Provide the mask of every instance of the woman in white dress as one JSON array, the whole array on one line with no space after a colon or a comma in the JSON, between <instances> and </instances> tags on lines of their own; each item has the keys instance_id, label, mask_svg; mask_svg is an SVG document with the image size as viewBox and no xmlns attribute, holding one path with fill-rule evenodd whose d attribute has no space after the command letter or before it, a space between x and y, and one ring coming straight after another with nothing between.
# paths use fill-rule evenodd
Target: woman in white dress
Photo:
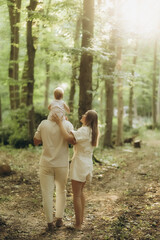
<instances>
[{"instance_id":1,"label":"woman in white dress","mask_svg":"<svg viewBox=\"0 0 160 240\"><path fill-rule=\"evenodd\" d=\"M75 131L74 130L68 133L63 126L62 122L58 116L54 116L54 121L56 121L60 128L65 139L70 143L74 144L74 153L70 169L70 176L72 183L73 199L75 214L76 223L75 224L75 229L80 230L83 222L85 203L85 197L83 191L84 186L87 180L91 180L93 167L92 156L94 147L97 146L98 140L98 117L97 113L93 110L89 110L83 115L81 119L82 127Z\"/></svg>"}]
</instances>

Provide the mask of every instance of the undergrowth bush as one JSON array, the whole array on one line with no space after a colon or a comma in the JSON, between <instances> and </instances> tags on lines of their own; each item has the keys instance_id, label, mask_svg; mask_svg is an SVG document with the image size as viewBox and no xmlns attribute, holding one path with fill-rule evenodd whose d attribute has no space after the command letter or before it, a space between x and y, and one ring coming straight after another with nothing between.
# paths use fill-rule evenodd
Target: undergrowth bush
<instances>
[{"instance_id":1,"label":"undergrowth bush","mask_svg":"<svg viewBox=\"0 0 160 240\"><path fill-rule=\"evenodd\" d=\"M9 144L16 148L25 147L30 143L28 133L28 121L27 114L28 110L26 107L22 107L22 108L17 109L11 112L11 118L12 120L10 124L11 125L12 133L9 137Z\"/></svg>"},{"instance_id":2,"label":"undergrowth bush","mask_svg":"<svg viewBox=\"0 0 160 240\"><path fill-rule=\"evenodd\" d=\"M0 129L0 143L6 145L10 144L9 143L9 137L12 133L12 130L9 125L4 125L6 126L2 126Z\"/></svg>"},{"instance_id":3,"label":"undergrowth bush","mask_svg":"<svg viewBox=\"0 0 160 240\"><path fill-rule=\"evenodd\" d=\"M5 145L9 144L14 147L17 148L22 148L30 146L28 145L34 143L30 140L28 132L28 108L24 106L21 106L20 108L13 111L11 113L7 120L0 129L0 143ZM36 109L35 112L35 131L37 127L42 120L47 118L47 110L41 109Z\"/></svg>"}]
</instances>

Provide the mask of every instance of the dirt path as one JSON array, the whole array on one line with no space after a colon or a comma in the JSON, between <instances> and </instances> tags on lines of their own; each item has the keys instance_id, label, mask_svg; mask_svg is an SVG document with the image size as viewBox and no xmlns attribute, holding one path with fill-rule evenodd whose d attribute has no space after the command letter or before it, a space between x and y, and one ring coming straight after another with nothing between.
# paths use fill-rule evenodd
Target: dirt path
<instances>
[{"instance_id":1,"label":"dirt path","mask_svg":"<svg viewBox=\"0 0 160 240\"><path fill-rule=\"evenodd\" d=\"M64 221L65 225L61 229L57 229L52 235L45 231L46 224L41 201L41 194L37 172L40 153L40 149L16 150L1 150L1 158L9 160L12 168L15 172L12 176L0 177L0 240L19 239L28 240L39 239L50 240L48 239L65 240L80 239L85 240L89 239L96 240L102 239L131 240L145 240L160 239L160 167L160 141L156 140L149 142L148 139L146 144L143 140L142 149L136 149L131 146L127 145L122 148L117 148L113 150L96 151L96 156L104 161L103 165L95 164L94 171L94 177L91 185L87 185L85 190L87 199L86 216L85 222L82 231L78 232L74 232L66 229L66 225L74 221L71 187L69 181L67 188L67 204Z\"/></svg>"}]
</instances>

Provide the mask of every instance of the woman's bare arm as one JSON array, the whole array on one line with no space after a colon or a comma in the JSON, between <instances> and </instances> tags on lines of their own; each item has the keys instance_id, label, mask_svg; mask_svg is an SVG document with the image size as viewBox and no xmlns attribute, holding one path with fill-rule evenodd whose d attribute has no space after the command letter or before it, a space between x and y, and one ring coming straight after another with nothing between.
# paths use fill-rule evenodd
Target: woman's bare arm
<instances>
[{"instance_id":1,"label":"woman's bare arm","mask_svg":"<svg viewBox=\"0 0 160 240\"><path fill-rule=\"evenodd\" d=\"M77 143L76 142L74 135L70 132L70 134L64 127L62 123L62 122L61 120L59 124L58 124L64 137L67 142L68 140L68 143L73 144L73 145Z\"/></svg>"},{"instance_id":2,"label":"woman's bare arm","mask_svg":"<svg viewBox=\"0 0 160 240\"><path fill-rule=\"evenodd\" d=\"M64 135L65 140L69 141L67 142L74 145L75 143L76 145L76 141L74 136L71 132L69 133L64 127L61 120L59 118L55 113L53 116L53 120L58 124L61 130L63 137Z\"/></svg>"}]
</instances>

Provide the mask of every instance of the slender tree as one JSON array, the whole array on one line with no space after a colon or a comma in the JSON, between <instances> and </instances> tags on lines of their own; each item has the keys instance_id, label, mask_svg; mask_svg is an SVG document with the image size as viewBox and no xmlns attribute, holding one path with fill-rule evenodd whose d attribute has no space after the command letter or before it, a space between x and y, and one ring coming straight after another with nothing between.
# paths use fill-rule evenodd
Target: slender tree
<instances>
[{"instance_id":1,"label":"slender tree","mask_svg":"<svg viewBox=\"0 0 160 240\"><path fill-rule=\"evenodd\" d=\"M83 0L83 9L82 30L82 51L80 65L79 87L79 109L78 113L80 118L82 114L92 107L92 71L93 59L93 55L90 50L88 49L92 47L93 34L94 26L94 0Z\"/></svg>"},{"instance_id":2,"label":"slender tree","mask_svg":"<svg viewBox=\"0 0 160 240\"><path fill-rule=\"evenodd\" d=\"M20 14L21 4L21 0L8 0L7 2L8 6L10 23L11 33L11 44L10 53L9 72L9 84L10 102L10 106L12 110L18 108L20 103L19 90L18 76L19 72L19 66L18 62L19 54L19 32Z\"/></svg>"},{"instance_id":3,"label":"slender tree","mask_svg":"<svg viewBox=\"0 0 160 240\"><path fill-rule=\"evenodd\" d=\"M2 125L2 107L1 98L1 94L0 96L0 128Z\"/></svg>"},{"instance_id":4,"label":"slender tree","mask_svg":"<svg viewBox=\"0 0 160 240\"><path fill-rule=\"evenodd\" d=\"M26 55L24 63L23 71L22 76L21 83L22 81L21 86L21 104L25 104L23 105L27 106L27 102L28 86L27 84L28 80L28 75L27 73L28 69L27 71L28 67L28 56Z\"/></svg>"},{"instance_id":5,"label":"slender tree","mask_svg":"<svg viewBox=\"0 0 160 240\"><path fill-rule=\"evenodd\" d=\"M73 53L72 60L72 73L70 87L69 102L70 112L73 113L74 107L74 99L76 88L77 77L78 71L79 62L78 55L77 53ZM75 49L79 48L80 32L81 24L82 20L81 15L80 13L79 15L77 15L76 27L74 41L74 47Z\"/></svg>"},{"instance_id":6,"label":"slender tree","mask_svg":"<svg viewBox=\"0 0 160 240\"><path fill-rule=\"evenodd\" d=\"M159 73L158 81L158 85L157 98L157 123L160 124L160 75Z\"/></svg>"},{"instance_id":7,"label":"slender tree","mask_svg":"<svg viewBox=\"0 0 160 240\"><path fill-rule=\"evenodd\" d=\"M34 112L33 99L34 81L35 81L34 76L34 67L35 55L36 51L35 46L36 37L33 34L33 28L34 22L33 13L35 10L37 6L38 2L38 0L30 0L30 5L26 8L28 8L28 12L27 31L27 47L28 63L28 67L27 71L28 81L27 85L28 87L27 102L27 106L29 106L28 118L29 120L29 135L30 139L33 139L34 133Z\"/></svg>"},{"instance_id":8,"label":"slender tree","mask_svg":"<svg viewBox=\"0 0 160 240\"><path fill-rule=\"evenodd\" d=\"M157 44L158 40L156 37L155 41L154 50L154 57L153 72L153 76L152 85L153 83L152 92L152 116L153 122L152 126L153 124L153 130L156 127L157 123L157 75L156 77L157 73Z\"/></svg>"},{"instance_id":9,"label":"slender tree","mask_svg":"<svg viewBox=\"0 0 160 240\"><path fill-rule=\"evenodd\" d=\"M117 82L118 99L118 121L117 132L116 145L119 146L123 145L123 87L122 74L121 70L122 60L122 48L120 44L117 49L117 64L116 68L118 73L118 79L117 77L118 83Z\"/></svg>"},{"instance_id":10,"label":"slender tree","mask_svg":"<svg viewBox=\"0 0 160 240\"><path fill-rule=\"evenodd\" d=\"M123 40L122 35L123 30L122 25L123 13L122 15L121 9L123 2L123 0L116 0L116 13L117 11L116 18L116 25L118 26L117 31L116 45L117 49L117 61L116 65L117 75L117 104L118 114L117 119L118 123L117 128L116 145L119 146L123 145L123 85L122 66L122 44Z\"/></svg>"},{"instance_id":11,"label":"slender tree","mask_svg":"<svg viewBox=\"0 0 160 240\"><path fill-rule=\"evenodd\" d=\"M50 77L50 67L49 52L49 47L48 44L45 48L46 55L47 57L45 61L46 74L45 87L45 92L44 97L45 95L44 102L44 106L47 110L48 104L49 93ZM53 0L49 0L46 11L45 15L47 16L45 17L48 17L50 8L51 6L51 1Z\"/></svg>"},{"instance_id":12,"label":"slender tree","mask_svg":"<svg viewBox=\"0 0 160 240\"><path fill-rule=\"evenodd\" d=\"M34 66L36 49L35 46L36 37L33 33L33 26L35 25L34 18L35 10L37 6L38 2L38 0L30 0L30 4L27 8L28 13L27 26L27 55L25 60L22 78L22 84L21 99L21 103L24 103L26 107L27 105L28 111L28 131L29 139L32 141L34 133L34 112L33 101L34 79Z\"/></svg>"},{"instance_id":13,"label":"slender tree","mask_svg":"<svg viewBox=\"0 0 160 240\"><path fill-rule=\"evenodd\" d=\"M131 73L132 77L129 84L130 87L129 92L129 113L128 117L129 121L129 125L132 129L133 117L133 111L134 107L133 103L134 95L134 84L135 72L135 68L137 60L137 52L138 44L136 39L136 42L134 52L133 62L132 69Z\"/></svg>"},{"instance_id":14,"label":"slender tree","mask_svg":"<svg viewBox=\"0 0 160 240\"><path fill-rule=\"evenodd\" d=\"M114 87L114 73L116 62L115 50L116 48L116 27L114 21L112 24L112 28L109 41L108 48L109 56L109 60L105 61L103 64L103 71L105 83L105 97L106 101L105 121L105 130L103 146L106 147L112 147L112 127L113 113L114 101L113 103ZM113 8L110 10L111 18L114 18L115 16L115 4L113 0Z\"/></svg>"},{"instance_id":15,"label":"slender tree","mask_svg":"<svg viewBox=\"0 0 160 240\"><path fill-rule=\"evenodd\" d=\"M115 65L114 63L114 56L112 56L113 58L112 60L111 59L108 65L110 66L107 66L107 64L103 64L103 71L105 74L104 76L108 75L106 80L105 81L105 95L106 103L105 120L106 124L105 127L104 144L103 142L104 147L112 147L112 129L113 111L113 103L114 85L114 73L113 75ZM110 62L112 61L112 63Z\"/></svg>"},{"instance_id":16,"label":"slender tree","mask_svg":"<svg viewBox=\"0 0 160 240\"><path fill-rule=\"evenodd\" d=\"M44 106L47 110L48 105L48 101L49 91L50 77L50 64L49 59L47 62L47 59L45 64L46 70L46 74L45 89L45 95L44 102Z\"/></svg>"}]
</instances>

